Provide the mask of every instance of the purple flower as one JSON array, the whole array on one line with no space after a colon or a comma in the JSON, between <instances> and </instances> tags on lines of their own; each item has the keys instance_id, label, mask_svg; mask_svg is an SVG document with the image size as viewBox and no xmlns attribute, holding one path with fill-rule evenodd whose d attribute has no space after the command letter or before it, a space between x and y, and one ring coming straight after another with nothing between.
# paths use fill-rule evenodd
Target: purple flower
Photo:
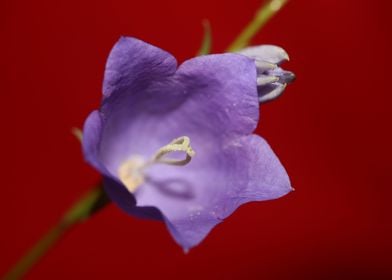
<instances>
[{"instance_id":1,"label":"purple flower","mask_svg":"<svg viewBox=\"0 0 392 280\"><path fill-rule=\"evenodd\" d=\"M258 61L241 54L222 54L202 56L188 60L178 67L175 58L167 52L134 38L121 38L113 48L107 62L104 79L102 104L100 109L92 112L86 120L84 128L83 147L86 160L103 174L105 189L112 200L128 213L136 216L164 221L175 240L186 250L200 243L214 226L219 223L241 205L247 202L273 199L283 196L292 190L285 170L265 140L253 133L259 118L259 107L257 81ZM266 62L275 55L273 51L265 58Z\"/></svg>"}]
</instances>

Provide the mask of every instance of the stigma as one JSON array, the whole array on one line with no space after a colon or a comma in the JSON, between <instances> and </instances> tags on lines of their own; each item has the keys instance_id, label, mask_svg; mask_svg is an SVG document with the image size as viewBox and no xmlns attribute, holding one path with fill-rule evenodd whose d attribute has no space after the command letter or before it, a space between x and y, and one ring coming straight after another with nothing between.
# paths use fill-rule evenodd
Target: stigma
<instances>
[{"instance_id":1,"label":"stigma","mask_svg":"<svg viewBox=\"0 0 392 280\"><path fill-rule=\"evenodd\" d=\"M168 144L158 149L150 159L145 159L139 155L135 155L122 163L120 165L118 169L118 175L120 180L131 193L134 193L145 181L145 170L149 167L156 164L163 164L177 166L183 166L188 164L194 156L195 152L190 145L190 138L187 136L183 136L173 140ZM174 157L174 154L182 153L185 157L182 158Z\"/></svg>"}]
</instances>

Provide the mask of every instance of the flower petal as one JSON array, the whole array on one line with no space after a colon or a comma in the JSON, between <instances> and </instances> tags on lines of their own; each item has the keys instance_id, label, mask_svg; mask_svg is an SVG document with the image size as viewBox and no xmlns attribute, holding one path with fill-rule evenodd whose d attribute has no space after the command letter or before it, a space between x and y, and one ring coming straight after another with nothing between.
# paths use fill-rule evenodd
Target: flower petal
<instances>
[{"instance_id":1,"label":"flower petal","mask_svg":"<svg viewBox=\"0 0 392 280\"><path fill-rule=\"evenodd\" d=\"M82 145L84 156L85 159L100 172L105 175L109 175L108 171L102 162L99 156L102 131L102 127L103 125L101 117L99 111L95 110L96 111L91 112L85 122L83 130Z\"/></svg>"},{"instance_id":2,"label":"flower petal","mask_svg":"<svg viewBox=\"0 0 392 280\"><path fill-rule=\"evenodd\" d=\"M275 64L279 64L290 59L287 53L283 48L273 45L261 45L259 46L255 46L246 48L240 51L239 53L246 56L263 61Z\"/></svg>"},{"instance_id":3,"label":"flower petal","mask_svg":"<svg viewBox=\"0 0 392 280\"><path fill-rule=\"evenodd\" d=\"M242 134L249 134L256 128L259 116L259 107L257 99L256 67L252 59L240 55L232 54L221 54L198 57L187 61L182 64L177 71L177 75L183 84L187 86L188 98L193 100L192 104L194 108L190 108L190 102L182 107L188 106L187 111L192 110L196 117L206 120L204 124L210 128L208 129L221 131L225 135L229 133Z\"/></svg>"},{"instance_id":4,"label":"flower petal","mask_svg":"<svg viewBox=\"0 0 392 280\"><path fill-rule=\"evenodd\" d=\"M104 102L101 111L108 114L107 109L115 110L117 103L116 101L124 94L135 94L154 81L163 79L174 74L177 67L177 61L171 54L161 49L135 38L127 37L122 37L115 45L112 49L106 64L103 87ZM106 106L109 102L110 106Z\"/></svg>"},{"instance_id":5,"label":"flower petal","mask_svg":"<svg viewBox=\"0 0 392 280\"><path fill-rule=\"evenodd\" d=\"M160 210L174 239L186 250L201 242L214 226L219 223L241 205L250 201L258 201L274 199L283 196L291 190L290 181L284 168L269 146L260 136L252 135L238 138L227 144L220 153L215 154L208 158L209 164L205 162L187 167L182 170L161 166L149 172L149 180L135 195L138 206L153 206Z\"/></svg>"},{"instance_id":6,"label":"flower petal","mask_svg":"<svg viewBox=\"0 0 392 280\"><path fill-rule=\"evenodd\" d=\"M232 141L230 145L225 149L226 155L226 160L232 164L228 166L231 170L226 174L233 174L228 178L230 192L227 193L229 199L223 199L222 201L225 205L222 209L222 214L221 218L224 218L231 214L237 207L244 203L252 201L259 201L276 199L284 195L293 190L287 173L280 161L266 141L261 136L254 135L245 136L236 140Z\"/></svg>"}]
</instances>

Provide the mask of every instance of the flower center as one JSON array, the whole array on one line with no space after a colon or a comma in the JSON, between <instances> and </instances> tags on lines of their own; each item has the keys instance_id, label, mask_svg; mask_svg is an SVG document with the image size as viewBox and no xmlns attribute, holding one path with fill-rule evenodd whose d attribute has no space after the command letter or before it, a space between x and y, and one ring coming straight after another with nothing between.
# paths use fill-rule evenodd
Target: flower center
<instances>
[{"instance_id":1,"label":"flower center","mask_svg":"<svg viewBox=\"0 0 392 280\"><path fill-rule=\"evenodd\" d=\"M140 156L134 156L127 160L122 163L119 168L118 171L119 178L129 191L133 193L145 181L144 170L148 167L155 164L164 164L178 166L184 166L190 162L195 153L190 144L190 138L186 136L182 136L173 140L168 144L158 149L156 153L149 160L145 160ZM181 158L173 157L174 154L179 153L185 153L185 158Z\"/></svg>"}]
</instances>

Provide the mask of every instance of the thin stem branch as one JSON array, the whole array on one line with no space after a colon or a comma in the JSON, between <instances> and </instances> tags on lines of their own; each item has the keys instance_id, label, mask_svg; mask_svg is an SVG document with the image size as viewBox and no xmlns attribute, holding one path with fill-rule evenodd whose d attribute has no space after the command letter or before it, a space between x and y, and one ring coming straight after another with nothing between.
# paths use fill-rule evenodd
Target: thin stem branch
<instances>
[{"instance_id":1,"label":"thin stem branch","mask_svg":"<svg viewBox=\"0 0 392 280\"><path fill-rule=\"evenodd\" d=\"M204 35L201 47L200 48L197 55L205 55L209 54L211 50L212 40L212 35L210 22L207 20L203 20L202 24L203 24L204 31Z\"/></svg>"},{"instance_id":2,"label":"thin stem branch","mask_svg":"<svg viewBox=\"0 0 392 280\"><path fill-rule=\"evenodd\" d=\"M269 0L266 4L260 7L252 21L248 24L240 34L227 49L230 52L234 52L239 50L247 46L252 38L256 35L259 30L289 1L287 0Z\"/></svg>"}]
</instances>

